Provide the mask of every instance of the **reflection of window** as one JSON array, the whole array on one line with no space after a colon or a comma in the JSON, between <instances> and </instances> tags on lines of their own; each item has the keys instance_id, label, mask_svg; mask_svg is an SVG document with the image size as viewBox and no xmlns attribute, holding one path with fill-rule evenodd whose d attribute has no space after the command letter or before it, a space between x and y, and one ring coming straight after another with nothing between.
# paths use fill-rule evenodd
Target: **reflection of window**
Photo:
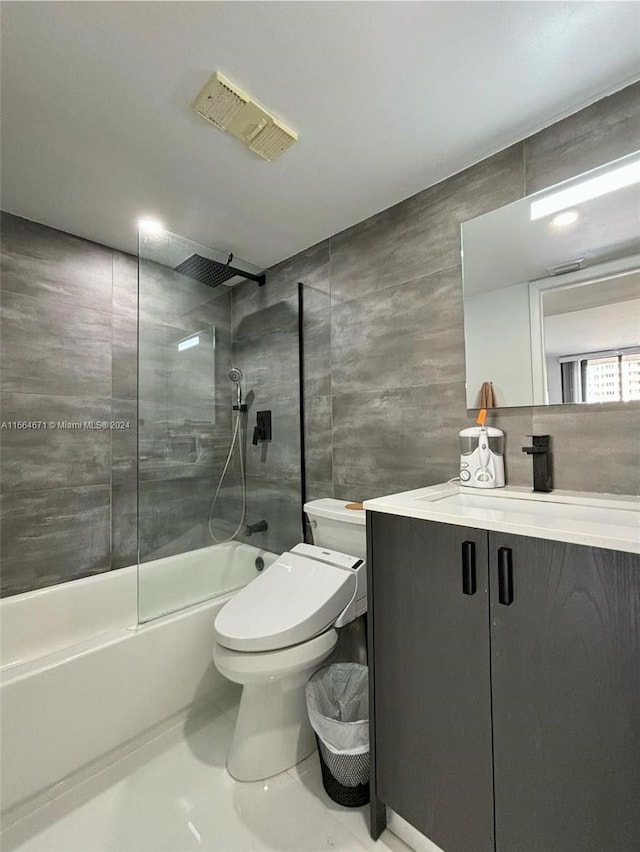
<instances>
[{"instance_id":1,"label":"reflection of window","mask_svg":"<svg viewBox=\"0 0 640 852\"><path fill-rule=\"evenodd\" d=\"M640 399L640 353L622 355L621 360L621 372L622 398L624 401Z\"/></svg>"},{"instance_id":2,"label":"reflection of window","mask_svg":"<svg viewBox=\"0 0 640 852\"><path fill-rule=\"evenodd\" d=\"M640 400L640 348L608 352L590 353L560 358L562 377L562 390L563 402L583 402L592 403L620 401Z\"/></svg>"}]
</instances>

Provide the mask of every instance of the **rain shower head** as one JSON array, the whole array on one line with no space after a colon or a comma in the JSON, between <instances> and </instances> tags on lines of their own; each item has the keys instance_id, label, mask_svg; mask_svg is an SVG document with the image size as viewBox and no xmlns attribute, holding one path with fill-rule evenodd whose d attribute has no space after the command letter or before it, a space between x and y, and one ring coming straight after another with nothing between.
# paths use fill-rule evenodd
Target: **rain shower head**
<instances>
[{"instance_id":1,"label":"rain shower head","mask_svg":"<svg viewBox=\"0 0 640 852\"><path fill-rule=\"evenodd\" d=\"M173 269L175 271L214 288L231 279L237 277L255 281L262 287L265 282L265 274L258 275L230 266L234 256L230 253L226 264L210 259L194 253Z\"/></svg>"},{"instance_id":2,"label":"rain shower head","mask_svg":"<svg viewBox=\"0 0 640 852\"><path fill-rule=\"evenodd\" d=\"M238 368L232 367L229 371L228 376L231 381L235 383L239 383L242 378L242 371Z\"/></svg>"},{"instance_id":3,"label":"rain shower head","mask_svg":"<svg viewBox=\"0 0 640 852\"><path fill-rule=\"evenodd\" d=\"M216 287L228 280L234 277L238 274L234 268L204 257L197 254L193 254L177 266L174 271L187 276L211 287Z\"/></svg>"}]
</instances>

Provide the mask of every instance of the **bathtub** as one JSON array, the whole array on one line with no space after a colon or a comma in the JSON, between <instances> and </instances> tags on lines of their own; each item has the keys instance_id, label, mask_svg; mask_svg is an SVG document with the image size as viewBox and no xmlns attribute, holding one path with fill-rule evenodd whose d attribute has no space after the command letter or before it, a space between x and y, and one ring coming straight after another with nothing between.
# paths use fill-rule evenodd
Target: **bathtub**
<instances>
[{"instance_id":1,"label":"bathtub","mask_svg":"<svg viewBox=\"0 0 640 852\"><path fill-rule=\"evenodd\" d=\"M194 602L217 596L237 589L245 585L257 576L256 559L261 558L266 568L277 556L249 545L233 541L198 549L174 556L143 563L139 567L139 621L143 622L182 609Z\"/></svg>"},{"instance_id":2,"label":"bathtub","mask_svg":"<svg viewBox=\"0 0 640 852\"><path fill-rule=\"evenodd\" d=\"M260 556L267 567L277 556L245 544L230 542L140 565L140 603L141 621L163 614L140 626L137 622L137 565L0 600L3 660L0 678L2 776L0 805L5 826L59 791L77 783L136 739L150 734L198 705L222 696L231 687L212 665L215 616L236 590L257 576L256 559ZM177 607L190 604L197 597L209 599L176 612Z\"/></svg>"}]
</instances>

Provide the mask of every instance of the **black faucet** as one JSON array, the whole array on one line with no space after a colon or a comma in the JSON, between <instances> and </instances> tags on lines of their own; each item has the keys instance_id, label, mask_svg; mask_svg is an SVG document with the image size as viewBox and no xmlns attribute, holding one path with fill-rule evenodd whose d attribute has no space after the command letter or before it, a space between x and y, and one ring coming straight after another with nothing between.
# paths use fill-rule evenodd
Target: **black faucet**
<instances>
[{"instance_id":1,"label":"black faucet","mask_svg":"<svg viewBox=\"0 0 640 852\"><path fill-rule=\"evenodd\" d=\"M244 534L247 536L251 536L255 533L267 531L268 527L268 524L266 520L262 520L253 524L246 525Z\"/></svg>"},{"instance_id":2,"label":"black faucet","mask_svg":"<svg viewBox=\"0 0 640 852\"><path fill-rule=\"evenodd\" d=\"M552 491L550 459L550 435L531 435L533 445L528 447L522 447L522 451L533 456L533 491L546 493Z\"/></svg>"}]
</instances>

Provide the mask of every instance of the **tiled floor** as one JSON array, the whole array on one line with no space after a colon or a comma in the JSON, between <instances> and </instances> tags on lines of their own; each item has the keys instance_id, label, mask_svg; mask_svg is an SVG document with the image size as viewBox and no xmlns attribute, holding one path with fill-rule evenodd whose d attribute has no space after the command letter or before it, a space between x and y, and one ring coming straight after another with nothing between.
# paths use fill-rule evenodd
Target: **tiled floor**
<instances>
[{"instance_id":1,"label":"tiled floor","mask_svg":"<svg viewBox=\"0 0 640 852\"><path fill-rule=\"evenodd\" d=\"M202 852L360 852L374 848L380 852L408 852L408 847L387 830L376 844L368 836L367 809L344 809L332 802L323 791L317 754L312 755L292 770L261 783L236 783L225 770L225 760L234 725L236 705L226 704L194 718L135 751L89 781L49 803L2 833L1 852Z\"/></svg>"}]
</instances>

